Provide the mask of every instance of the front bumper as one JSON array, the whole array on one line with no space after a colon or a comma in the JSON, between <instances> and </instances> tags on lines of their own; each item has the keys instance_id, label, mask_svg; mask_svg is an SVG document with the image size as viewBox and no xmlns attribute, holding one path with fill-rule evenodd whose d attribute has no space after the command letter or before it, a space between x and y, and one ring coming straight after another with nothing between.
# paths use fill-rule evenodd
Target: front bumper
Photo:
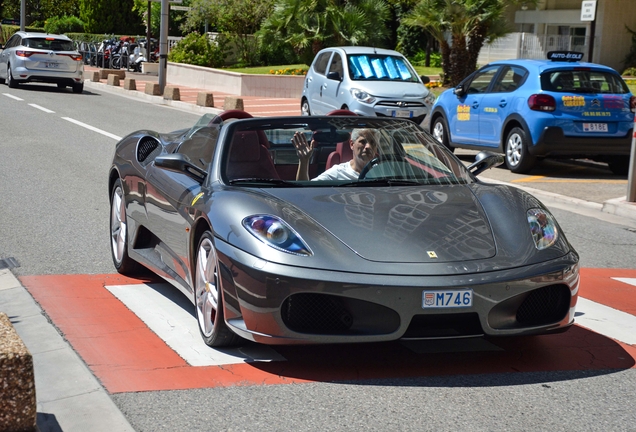
<instances>
[{"instance_id":1,"label":"front bumper","mask_svg":"<svg viewBox=\"0 0 636 432\"><path fill-rule=\"evenodd\" d=\"M574 251L556 260L516 269L484 273L446 276L412 276L357 274L293 267L267 262L217 240L217 249L220 266L219 274L224 296L225 319L231 329L244 338L263 344L297 344L374 342L402 339L452 338L484 335L495 336L509 336L547 333L567 329L573 322L579 284L578 257ZM473 289L473 304L470 308L422 309L423 291L468 288Z\"/></svg>"}]
</instances>

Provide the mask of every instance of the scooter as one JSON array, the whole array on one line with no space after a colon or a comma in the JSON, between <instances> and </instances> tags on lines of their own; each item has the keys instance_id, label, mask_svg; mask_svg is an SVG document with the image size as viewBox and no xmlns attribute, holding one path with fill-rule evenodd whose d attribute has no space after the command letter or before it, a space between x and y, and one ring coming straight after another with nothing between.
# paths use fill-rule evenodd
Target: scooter
<instances>
[{"instance_id":1,"label":"scooter","mask_svg":"<svg viewBox=\"0 0 636 432\"><path fill-rule=\"evenodd\" d=\"M141 72L141 66L143 62L148 60L141 54L141 50L139 44L131 43L128 47L128 53L127 70L135 72Z\"/></svg>"}]
</instances>

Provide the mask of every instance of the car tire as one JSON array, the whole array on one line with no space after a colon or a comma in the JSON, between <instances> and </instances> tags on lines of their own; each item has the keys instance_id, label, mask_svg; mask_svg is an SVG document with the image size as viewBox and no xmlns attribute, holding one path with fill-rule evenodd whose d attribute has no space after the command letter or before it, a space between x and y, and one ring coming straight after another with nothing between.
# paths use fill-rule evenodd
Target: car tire
<instances>
[{"instance_id":1,"label":"car tire","mask_svg":"<svg viewBox=\"0 0 636 432\"><path fill-rule=\"evenodd\" d=\"M222 347L235 345L240 341L240 337L231 331L225 323L223 309L223 296L219 281L219 265L212 235L210 231L205 231L199 240L194 265L194 295L196 316L202 338L209 347Z\"/></svg>"},{"instance_id":2,"label":"car tire","mask_svg":"<svg viewBox=\"0 0 636 432\"><path fill-rule=\"evenodd\" d=\"M72 87L72 89L73 93L80 94L83 92L84 87L84 83L82 82L80 83L74 83Z\"/></svg>"},{"instance_id":3,"label":"car tire","mask_svg":"<svg viewBox=\"0 0 636 432\"><path fill-rule=\"evenodd\" d=\"M128 252L128 239L127 220L122 183L120 179L117 179L112 190L110 204L111 209L110 214L111 238L111 254L113 261L115 267L120 274L129 275L134 275L140 272L140 265L129 257Z\"/></svg>"},{"instance_id":4,"label":"car tire","mask_svg":"<svg viewBox=\"0 0 636 432\"><path fill-rule=\"evenodd\" d=\"M13 77L10 65L8 63L7 68L7 73L6 84L7 84L9 88L16 88L20 85L18 83Z\"/></svg>"},{"instance_id":5,"label":"car tire","mask_svg":"<svg viewBox=\"0 0 636 432\"><path fill-rule=\"evenodd\" d=\"M448 149L453 152L454 148L450 145L449 138L449 129L445 120L443 116L439 115L441 116L436 117L431 128L431 134L441 143Z\"/></svg>"},{"instance_id":6,"label":"car tire","mask_svg":"<svg viewBox=\"0 0 636 432\"><path fill-rule=\"evenodd\" d=\"M536 162L536 157L529 154L528 147L528 140L526 132L521 127L514 127L507 135L504 148L505 154L505 162L508 169L514 173L527 173L532 169Z\"/></svg>"},{"instance_id":7,"label":"car tire","mask_svg":"<svg viewBox=\"0 0 636 432\"><path fill-rule=\"evenodd\" d=\"M630 157L627 155L623 156L615 156L606 158L608 165L609 169L611 170L614 175L621 176L627 176L629 171Z\"/></svg>"},{"instance_id":8,"label":"car tire","mask_svg":"<svg viewBox=\"0 0 636 432\"><path fill-rule=\"evenodd\" d=\"M301 115L304 116L311 116L311 112L308 100L304 98L303 97L301 104Z\"/></svg>"}]
</instances>

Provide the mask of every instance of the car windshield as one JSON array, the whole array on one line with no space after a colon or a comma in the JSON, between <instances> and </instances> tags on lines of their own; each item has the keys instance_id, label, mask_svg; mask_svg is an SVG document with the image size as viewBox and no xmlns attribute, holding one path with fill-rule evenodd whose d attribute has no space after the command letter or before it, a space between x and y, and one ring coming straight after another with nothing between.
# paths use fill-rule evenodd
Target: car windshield
<instances>
[{"instance_id":1,"label":"car windshield","mask_svg":"<svg viewBox=\"0 0 636 432\"><path fill-rule=\"evenodd\" d=\"M352 80L369 80L374 81L378 80L387 81L387 80L394 81L417 82L419 81L417 74L409 65L404 57L399 56L356 54L354 55L348 55L349 75Z\"/></svg>"},{"instance_id":2,"label":"car windshield","mask_svg":"<svg viewBox=\"0 0 636 432\"><path fill-rule=\"evenodd\" d=\"M629 89L621 77L616 74L606 71L587 68L572 68L568 69L553 70L545 72L541 75L541 83L542 89L546 91L572 93L595 93L624 94L629 93Z\"/></svg>"},{"instance_id":3,"label":"car windshield","mask_svg":"<svg viewBox=\"0 0 636 432\"><path fill-rule=\"evenodd\" d=\"M473 177L456 157L416 124L410 120L343 117L296 117L284 119L254 119L227 124L223 155L223 181L233 185L249 187L370 187L465 184L473 182ZM351 169L348 175L322 175L327 169L334 167L330 173L340 164L345 171L353 156L351 137L366 136L372 144L373 153L368 155L366 165L359 173ZM314 150L309 161L308 171L310 180L297 180L299 159L291 138L297 133L303 134L308 143L313 142Z\"/></svg>"},{"instance_id":4,"label":"car windshield","mask_svg":"<svg viewBox=\"0 0 636 432\"><path fill-rule=\"evenodd\" d=\"M72 41L62 40L54 38L48 37L35 37L33 38L28 38L23 40L23 45L30 48L41 49L56 51L74 51L75 49Z\"/></svg>"}]
</instances>

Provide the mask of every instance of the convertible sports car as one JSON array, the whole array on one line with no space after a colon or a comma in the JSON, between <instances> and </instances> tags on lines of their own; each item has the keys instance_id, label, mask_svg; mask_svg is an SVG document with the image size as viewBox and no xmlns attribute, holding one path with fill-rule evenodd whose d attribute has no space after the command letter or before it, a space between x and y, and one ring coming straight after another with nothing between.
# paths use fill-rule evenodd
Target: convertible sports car
<instances>
[{"instance_id":1,"label":"convertible sports car","mask_svg":"<svg viewBox=\"0 0 636 432\"><path fill-rule=\"evenodd\" d=\"M502 156L483 152L469 168L429 134L408 119L332 115L312 117L253 118L243 111L227 111L217 116L207 113L191 128L166 134L141 129L118 142L107 185L111 200L111 251L118 272L133 276L143 265L173 284L192 300L203 339L210 347L237 344L242 338L267 344L348 343L411 339L525 335L564 331L573 323L579 280L578 256L547 209L535 197L510 186L483 183L475 175L504 161ZM290 138L298 131L315 144L309 167L310 178L352 158L351 135L364 128L377 140L375 156L360 173L358 179L297 181L298 157Z\"/></svg>"}]
</instances>

